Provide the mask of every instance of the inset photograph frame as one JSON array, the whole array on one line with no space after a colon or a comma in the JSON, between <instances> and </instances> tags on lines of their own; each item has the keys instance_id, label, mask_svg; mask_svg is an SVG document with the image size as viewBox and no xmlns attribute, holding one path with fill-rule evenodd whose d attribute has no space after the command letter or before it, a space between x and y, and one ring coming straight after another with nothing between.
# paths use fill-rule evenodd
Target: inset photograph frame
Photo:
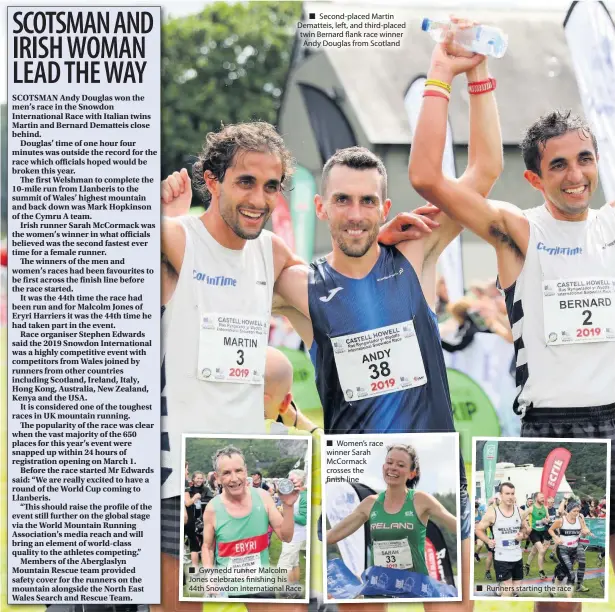
<instances>
[{"instance_id":1,"label":"inset photograph frame","mask_svg":"<svg viewBox=\"0 0 615 612\"><path fill-rule=\"evenodd\" d=\"M323 557L323 574L326 578L326 601L332 603L377 603L453 601L461 601L460 478L459 437L457 433L435 433L413 434L344 435L325 436L322 451L323 503L322 531L325 550Z\"/></svg>"},{"instance_id":2,"label":"inset photograph frame","mask_svg":"<svg viewBox=\"0 0 615 612\"><path fill-rule=\"evenodd\" d=\"M303 603L309 602L312 441L310 436L183 434L182 453L186 473L185 510L180 532L180 549L182 553L179 592L179 601L281 603L292 601Z\"/></svg>"},{"instance_id":3,"label":"inset photograph frame","mask_svg":"<svg viewBox=\"0 0 615 612\"><path fill-rule=\"evenodd\" d=\"M475 555L471 567L471 599L488 601L512 597L532 601L608 602L610 480L611 450L609 440L599 439L507 438L474 438L472 471L473 521Z\"/></svg>"}]
</instances>

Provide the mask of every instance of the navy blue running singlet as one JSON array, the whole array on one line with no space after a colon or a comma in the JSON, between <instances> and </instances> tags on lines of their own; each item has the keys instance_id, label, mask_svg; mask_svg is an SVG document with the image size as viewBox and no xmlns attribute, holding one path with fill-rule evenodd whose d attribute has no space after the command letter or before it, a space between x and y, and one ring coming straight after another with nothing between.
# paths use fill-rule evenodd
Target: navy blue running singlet
<instances>
[{"instance_id":1,"label":"navy blue running singlet","mask_svg":"<svg viewBox=\"0 0 615 612\"><path fill-rule=\"evenodd\" d=\"M380 245L381 252L377 263L364 279L352 279L339 274L322 258L311 265L309 285L309 308L315 337L310 352L316 371L316 384L323 407L325 432L329 434L360 433L433 432L455 432L447 377L436 316L426 302L417 276L412 266L397 248ZM381 328L413 320L427 380L426 384L398 390L363 399L357 397L356 387L342 389L338 375L332 342L334 338ZM366 363L361 375L368 385L385 384L388 365L385 361L385 365Z\"/></svg>"}]
</instances>

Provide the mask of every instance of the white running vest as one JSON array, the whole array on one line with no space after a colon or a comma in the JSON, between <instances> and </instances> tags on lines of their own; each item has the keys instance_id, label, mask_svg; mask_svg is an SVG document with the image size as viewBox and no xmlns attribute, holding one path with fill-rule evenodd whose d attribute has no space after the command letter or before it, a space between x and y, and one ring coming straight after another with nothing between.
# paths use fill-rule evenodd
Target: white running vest
<instances>
[{"instance_id":1,"label":"white running vest","mask_svg":"<svg viewBox=\"0 0 615 612\"><path fill-rule=\"evenodd\" d=\"M515 504L513 514L509 517L504 516L499 507L495 506L495 511L496 519L492 527L493 538L496 542L494 557L496 561L516 562L522 558L522 552L520 542L514 538L520 530L522 523L519 509Z\"/></svg>"},{"instance_id":2,"label":"white running vest","mask_svg":"<svg viewBox=\"0 0 615 612\"><path fill-rule=\"evenodd\" d=\"M530 403L539 408L592 407L615 402L615 326L615 209L607 204L598 211L589 209L588 220L581 222L555 221L544 205L524 212L530 224L530 237L524 265L514 287L514 305L509 311L517 355L518 405L517 412L523 416Z\"/></svg>"},{"instance_id":3,"label":"white running vest","mask_svg":"<svg viewBox=\"0 0 615 612\"><path fill-rule=\"evenodd\" d=\"M162 484L162 498L182 495L184 469L181 461L181 442L183 433L230 433L265 434L264 405L264 368L274 280L273 247L271 232L263 231L258 239L246 241L244 249L232 250L221 246L209 233L198 216L187 216L179 219L186 232L186 244L182 266L173 296L166 306L163 317L164 391L168 416L162 420L163 443L162 466L171 468L172 472ZM166 452L164 437L166 431L168 438Z\"/></svg>"},{"instance_id":4,"label":"white running vest","mask_svg":"<svg viewBox=\"0 0 615 612\"><path fill-rule=\"evenodd\" d=\"M562 541L561 547L562 546L569 548L577 547L580 539L581 525L580 518L577 516L575 523L569 523L565 515L562 518L562 526L560 527L559 534Z\"/></svg>"}]
</instances>

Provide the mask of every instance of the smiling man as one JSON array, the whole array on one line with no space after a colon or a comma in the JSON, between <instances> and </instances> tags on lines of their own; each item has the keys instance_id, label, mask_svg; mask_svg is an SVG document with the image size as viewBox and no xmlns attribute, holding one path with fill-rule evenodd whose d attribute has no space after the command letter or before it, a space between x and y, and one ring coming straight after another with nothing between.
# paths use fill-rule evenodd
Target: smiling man
<instances>
[{"instance_id":1,"label":"smiling man","mask_svg":"<svg viewBox=\"0 0 615 612\"><path fill-rule=\"evenodd\" d=\"M163 346L162 375L162 565L163 585L161 610L196 610L197 604L176 602L180 553L178 530L181 516L181 473L176 466L181 465L181 433L265 433L264 414L264 373L273 287L282 269L298 262L282 240L263 229L274 209L286 180L293 173L292 159L281 137L269 123L255 122L224 126L220 131L207 134L203 150L193 169L195 182L201 185L208 208L200 217L187 215L192 197L191 180L185 169L170 176L161 184L161 204L163 216L161 247L168 273L163 288L162 340Z\"/></svg>"},{"instance_id":2,"label":"smiling man","mask_svg":"<svg viewBox=\"0 0 615 612\"><path fill-rule=\"evenodd\" d=\"M402 213L380 230L390 210L391 201L388 197L387 172L382 160L365 148L353 147L337 151L326 163L322 172L320 193L315 199L317 217L329 226L333 251L306 268L295 265L284 270L277 283L274 303L289 319L308 347L316 370L316 383L323 409L325 432L329 434L455 431L446 371L435 312L437 260L446 247L461 232L461 226L442 213L422 222L431 226L418 238L416 222L405 243L397 239L409 217ZM471 96L468 165L458 182L487 195L501 172L501 138L493 94ZM470 610L473 604L468 600L470 552L470 513L464 464L461 458L461 534L465 601L459 604L446 604L449 610ZM478 67L468 78L478 81L485 67Z\"/></svg>"},{"instance_id":3,"label":"smiling man","mask_svg":"<svg viewBox=\"0 0 615 612\"><path fill-rule=\"evenodd\" d=\"M598 210L589 209L590 200L598 185L598 155L596 139L586 122L568 112L552 112L539 119L528 130L521 146L526 169L524 177L544 198L544 205L528 210L522 210L508 203L488 200L473 189L450 180L440 172L445 143L448 102L443 98L429 97L424 100L413 144L409 173L413 187L424 197L491 244L496 249L499 283L504 290L515 345L517 395L512 408L522 419L522 436L533 437L615 439L615 264L615 202L605 204ZM450 85L455 76L472 69L482 56L469 57L449 39L445 44L436 45L428 77ZM615 539L611 536L611 557L615 559ZM615 517L611 516L611 534L615 532ZM615 489L612 489L611 509L615 500ZM615 463L611 464L611 475L615 477Z\"/></svg>"},{"instance_id":4,"label":"smiling man","mask_svg":"<svg viewBox=\"0 0 615 612\"><path fill-rule=\"evenodd\" d=\"M259 568L269 567L269 542L267 531L270 526L282 542L286 543L292 541L294 530L294 505L299 496L299 488L286 495L279 494L283 505L283 513L278 511L272 498L266 491L249 486L247 482L248 474L243 454L239 448L228 446L217 451L213 459L215 469L218 480L222 487L222 493L211 501L205 512L202 553L201 557L204 569L217 567L228 568L232 576L245 578L247 569L254 574L259 574ZM269 598L276 595L272 593L251 593L230 591L228 597L239 596L261 598Z\"/></svg>"}]
</instances>

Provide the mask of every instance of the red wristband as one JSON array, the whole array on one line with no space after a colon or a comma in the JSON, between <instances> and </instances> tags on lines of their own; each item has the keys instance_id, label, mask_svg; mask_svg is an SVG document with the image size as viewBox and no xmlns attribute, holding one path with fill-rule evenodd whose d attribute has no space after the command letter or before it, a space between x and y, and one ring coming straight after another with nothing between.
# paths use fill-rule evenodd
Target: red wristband
<instances>
[{"instance_id":1,"label":"red wristband","mask_svg":"<svg viewBox=\"0 0 615 612\"><path fill-rule=\"evenodd\" d=\"M468 83L468 93L472 95L476 95L486 93L495 90L496 86L496 80L493 78L489 78L482 81L477 81Z\"/></svg>"},{"instance_id":2,"label":"red wristband","mask_svg":"<svg viewBox=\"0 0 615 612\"><path fill-rule=\"evenodd\" d=\"M439 91L425 90L423 93L423 97L437 97L445 99L449 102L449 97L445 94Z\"/></svg>"}]
</instances>

